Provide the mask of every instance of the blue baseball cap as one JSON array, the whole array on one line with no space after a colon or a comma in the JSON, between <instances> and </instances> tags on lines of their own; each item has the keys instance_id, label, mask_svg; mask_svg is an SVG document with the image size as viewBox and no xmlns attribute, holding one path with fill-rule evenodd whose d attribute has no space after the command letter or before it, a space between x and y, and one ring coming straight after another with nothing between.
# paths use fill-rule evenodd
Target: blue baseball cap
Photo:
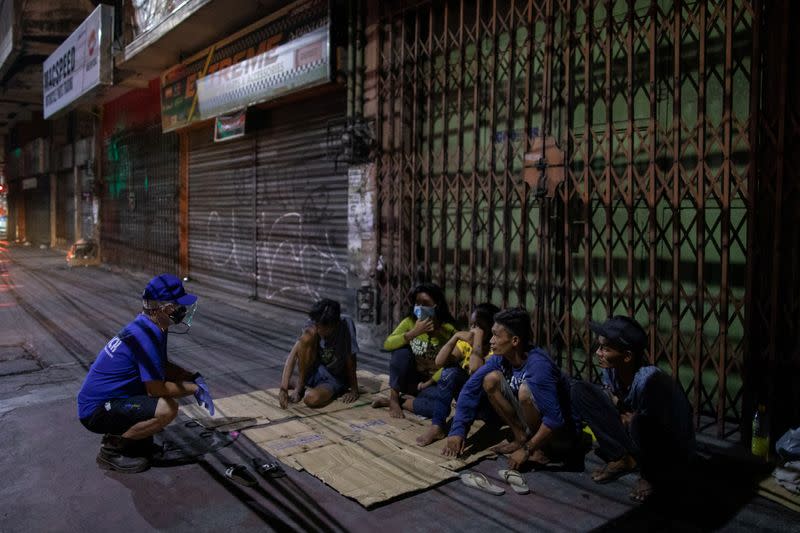
<instances>
[{"instance_id":1,"label":"blue baseball cap","mask_svg":"<svg viewBox=\"0 0 800 533\"><path fill-rule=\"evenodd\" d=\"M172 274L162 274L153 278L147 285L142 294L142 299L163 302L174 302L186 306L194 304L197 300L197 296L186 292L180 279Z\"/></svg>"}]
</instances>

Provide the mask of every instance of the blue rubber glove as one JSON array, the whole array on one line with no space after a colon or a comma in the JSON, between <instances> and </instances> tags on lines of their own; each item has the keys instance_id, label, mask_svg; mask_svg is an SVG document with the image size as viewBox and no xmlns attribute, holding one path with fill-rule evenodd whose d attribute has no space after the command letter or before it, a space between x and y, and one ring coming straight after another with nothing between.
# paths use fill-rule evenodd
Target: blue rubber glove
<instances>
[{"instance_id":1,"label":"blue rubber glove","mask_svg":"<svg viewBox=\"0 0 800 533\"><path fill-rule=\"evenodd\" d=\"M215 412L212 396L211 395L207 384L201 375L197 375L193 382L199 387L194 394L198 404L204 407L208 410L209 414L213 416Z\"/></svg>"}]
</instances>

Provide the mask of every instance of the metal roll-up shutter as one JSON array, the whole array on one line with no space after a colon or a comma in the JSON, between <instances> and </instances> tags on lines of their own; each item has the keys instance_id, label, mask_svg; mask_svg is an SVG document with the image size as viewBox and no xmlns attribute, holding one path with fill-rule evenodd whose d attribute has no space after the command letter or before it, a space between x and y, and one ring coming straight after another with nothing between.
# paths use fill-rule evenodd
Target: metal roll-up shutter
<instances>
[{"instance_id":1,"label":"metal roll-up shutter","mask_svg":"<svg viewBox=\"0 0 800 533\"><path fill-rule=\"evenodd\" d=\"M122 132L107 140L106 155L106 185L103 198L103 222L100 226L103 257L107 261L150 273L177 272L179 251L178 236L178 136L173 133L162 134L159 123L146 128Z\"/></svg>"},{"instance_id":2,"label":"metal roll-up shutter","mask_svg":"<svg viewBox=\"0 0 800 533\"><path fill-rule=\"evenodd\" d=\"M248 296L254 294L254 196L255 136L250 136L221 143L214 143L211 139L211 133L202 129L190 138L189 180L189 264L192 277L222 286L233 292Z\"/></svg>"},{"instance_id":3,"label":"metal roll-up shutter","mask_svg":"<svg viewBox=\"0 0 800 533\"><path fill-rule=\"evenodd\" d=\"M25 195L26 207L25 211L26 221L26 240L34 245L50 245L50 205L49 178L40 176L37 178L37 188L25 191Z\"/></svg>"},{"instance_id":4,"label":"metal roll-up shutter","mask_svg":"<svg viewBox=\"0 0 800 533\"><path fill-rule=\"evenodd\" d=\"M303 311L315 300L321 297L334 298L345 306L346 298L347 248L348 231L347 220L347 168L345 164L335 165L334 156L338 151L337 143L341 136L345 105L344 98L337 95L317 99L274 110L271 116L272 127L259 134L258 151L258 298L272 303Z\"/></svg>"},{"instance_id":5,"label":"metal roll-up shutter","mask_svg":"<svg viewBox=\"0 0 800 533\"><path fill-rule=\"evenodd\" d=\"M74 242L75 225L74 221L75 211L75 202L74 175L71 169L67 172L62 172L57 175L56 182L56 197L57 201L56 210L56 236L59 241L65 244Z\"/></svg>"}]
</instances>

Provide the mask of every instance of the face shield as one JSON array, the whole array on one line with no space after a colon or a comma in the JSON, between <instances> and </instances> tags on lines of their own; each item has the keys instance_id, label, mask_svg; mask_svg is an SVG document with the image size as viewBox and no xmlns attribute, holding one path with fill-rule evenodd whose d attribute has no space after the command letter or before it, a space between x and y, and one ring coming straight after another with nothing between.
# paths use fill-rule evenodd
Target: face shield
<instances>
[{"instance_id":1,"label":"face shield","mask_svg":"<svg viewBox=\"0 0 800 533\"><path fill-rule=\"evenodd\" d=\"M168 328L171 333L186 334L191 327L193 318L197 308L197 302L195 302L189 306L177 305L169 315L169 317L172 323Z\"/></svg>"}]
</instances>

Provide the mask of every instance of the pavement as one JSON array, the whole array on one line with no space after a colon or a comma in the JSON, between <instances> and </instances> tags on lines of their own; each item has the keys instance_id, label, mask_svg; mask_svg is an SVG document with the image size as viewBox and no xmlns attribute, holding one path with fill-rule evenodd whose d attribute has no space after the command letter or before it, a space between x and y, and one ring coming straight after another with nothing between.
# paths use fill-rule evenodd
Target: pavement
<instances>
[{"instance_id":1,"label":"pavement","mask_svg":"<svg viewBox=\"0 0 800 533\"><path fill-rule=\"evenodd\" d=\"M724 444L704 439L695 477L680 494L638 506L627 498L637 478L632 474L606 486L593 483L588 475L601 461L589 453L584 472L543 471L524 474L533 493L521 496L510 491L498 497L476 491L455 480L368 510L344 497L309 474L288 469L288 477L247 489L224 478L225 466L264 454L243 436L206 442L190 430L181 416L161 436L200 449L200 459L185 465L153 468L140 474L126 475L100 470L95 463L100 437L85 430L77 419L75 397L89 366L108 339L139 312L141 290L153 273L130 272L106 266L69 268L61 251L27 248L0 242L0 474L0 532L62 531L153 531L200 532L227 529L239 531L588 531L592 530L625 531L797 531L798 514L753 494L752 479L763 472L763 465L732 459ZM278 385L285 356L305 320L303 314L228 294L208 284L189 282L187 288L201 298L189 335L170 335L169 358L189 369L202 371L217 398ZM365 329L359 332L362 349L358 368L386 373L389 357L378 349L380 339L364 338ZM504 458L483 461L473 468L497 480L497 469L506 467Z\"/></svg>"}]
</instances>

